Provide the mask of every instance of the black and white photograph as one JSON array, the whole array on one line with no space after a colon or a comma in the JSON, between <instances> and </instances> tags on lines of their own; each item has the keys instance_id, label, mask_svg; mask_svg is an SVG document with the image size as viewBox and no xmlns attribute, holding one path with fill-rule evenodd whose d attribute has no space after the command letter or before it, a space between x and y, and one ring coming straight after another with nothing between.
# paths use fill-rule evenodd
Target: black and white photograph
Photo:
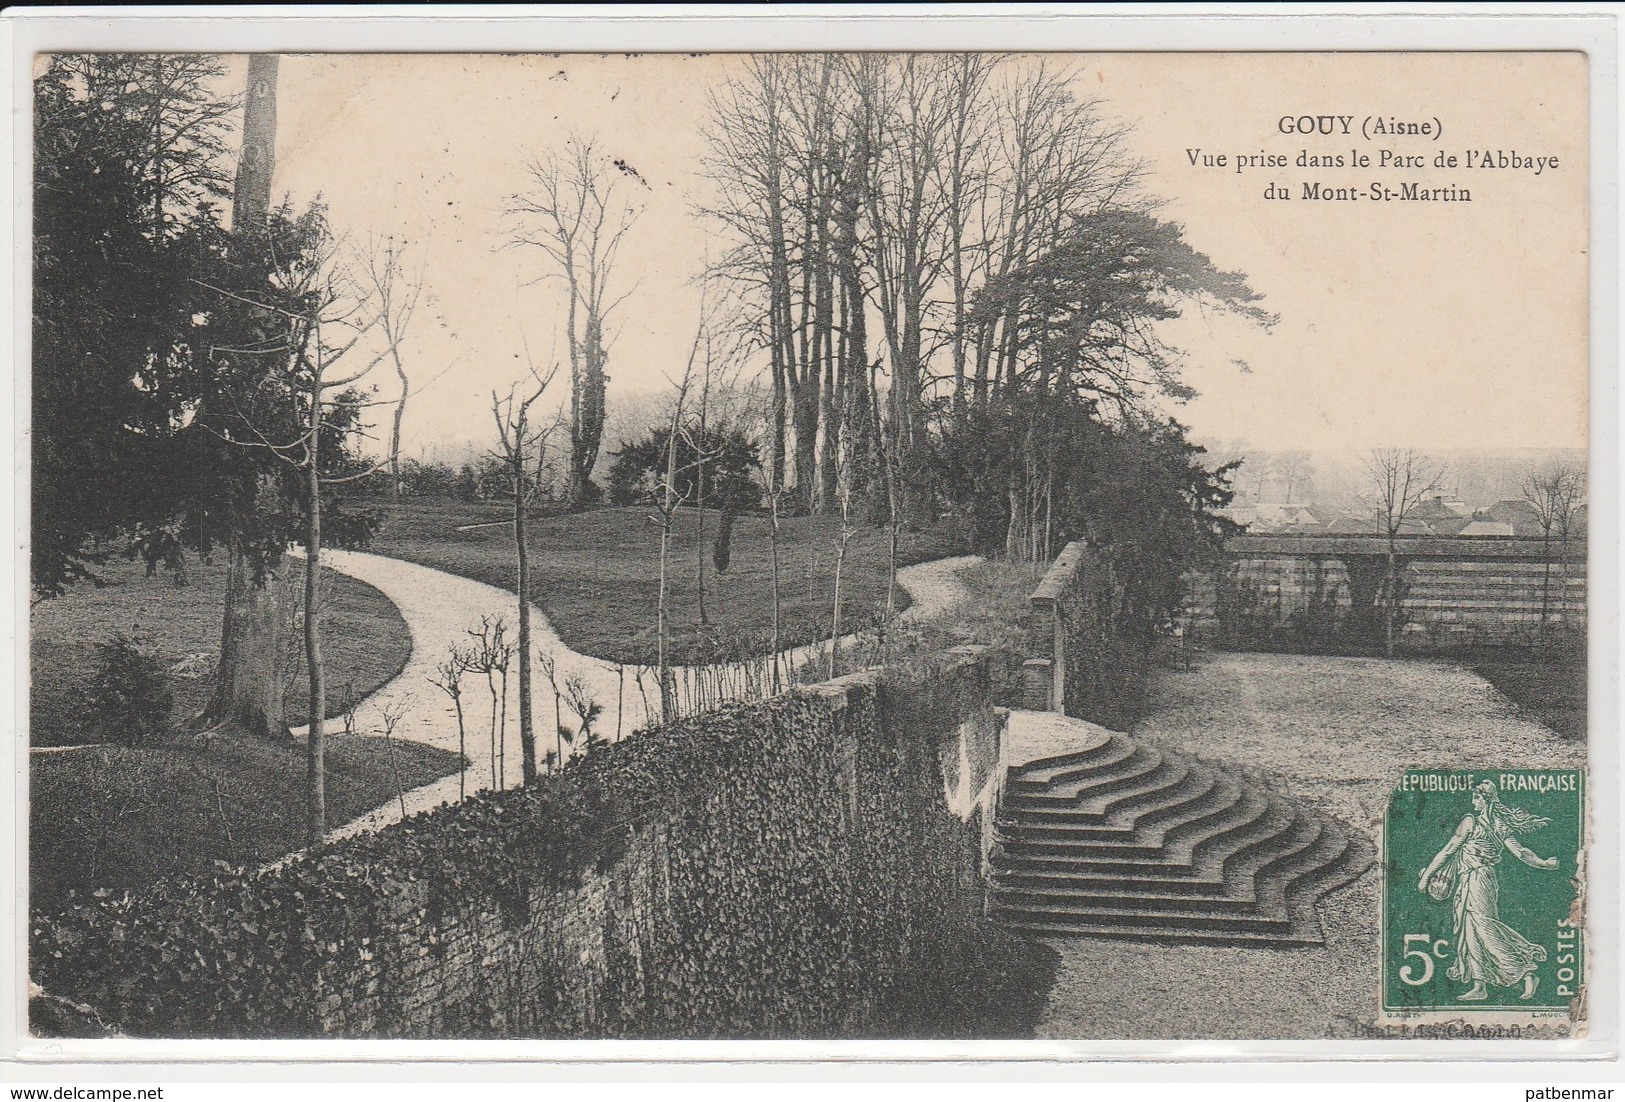
<instances>
[{"instance_id":1,"label":"black and white photograph","mask_svg":"<svg viewBox=\"0 0 1625 1102\"><path fill-rule=\"evenodd\" d=\"M47 51L32 56L20 268L28 345L18 369L20 575L17 908L28 998L20 1044L82 1054L123 1042L633 1042L857 1042L1027 1043L1057 1059L1074 1043L1337 1042L1393 1057L1447 1039L1462 1058L1572 1052L1618 1012L1592 985L1618 945L1591 914L1586 847L1618 828L1594 730L1592 570L1614 573L1612 489L1593 533L1590 59L1581 51L802 51L789 41L767 52Z\"/></svg>"}]
</instances>

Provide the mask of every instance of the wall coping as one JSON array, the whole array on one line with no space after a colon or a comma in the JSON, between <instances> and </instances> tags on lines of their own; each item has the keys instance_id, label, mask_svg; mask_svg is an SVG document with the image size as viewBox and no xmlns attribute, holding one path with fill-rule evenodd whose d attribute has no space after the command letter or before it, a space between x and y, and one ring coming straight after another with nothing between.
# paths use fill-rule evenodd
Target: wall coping
<instances>
[{"instance_id":1,"label":"wall coping","mask_svg":"<svg viewBox=\"0 0 1625 1102\"><path fill-rule=\"evenodd\" d=\"M1074 579L1083 561L1086 550L1086 544L1082 540L1069 543L1061 551L1030 598L1032 603L1053 605L1061 600Z\"/></svg>"},{"instance_id":2,"label":"wall coping","mask_svg":"<svg viewBox=\"0 0 1625 1102\"><path fill-rule=\"evenodd\" d=\"M1412 559L1435 558L1461 560L1555 560L1556 542L1547 545L1538 537L1475 536L1469 537L1449 537L1401 535L1393 541L1398 556ZM1387 555L1390 541L1383 535L1244 534L1231 537L1225 543L1226 554L1238 557L1263 557L1280 556L1303 557L1354 555Z\"/></svg>"}]
</instances>

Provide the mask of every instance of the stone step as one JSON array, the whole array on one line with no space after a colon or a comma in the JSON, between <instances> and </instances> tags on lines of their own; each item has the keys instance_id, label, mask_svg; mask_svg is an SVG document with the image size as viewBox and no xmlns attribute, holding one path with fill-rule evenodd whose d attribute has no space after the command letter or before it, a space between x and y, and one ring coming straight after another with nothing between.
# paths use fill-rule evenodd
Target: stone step
<instances>
[{"instance_id":1,"label":"stone step","mask_svg":"<svg viewBox=\"0 0 1625 1102\"><path fill-rule=\"evenodd\" d=\"M1309 819L1289 819L1284 829L1273 836L1276 844L1258 847L1240 859L1233 854L1190 877L1175 879L1092 872L997 872L994 878L995 893L1002 899L1022 893L1052 901L1067 899L1105 905L1119 899L1153 910L1183 910L1210 904L1222 909L1253 908L1285 914L1286 881L1295 875L1304 875L1325 863L1317 849L1324 833L1319 822Z\"/></svg>"},{"instance_id":2,"label":"stone step","mask_svg":"<svg viewBox=\"0 0 1625 1102\"><path fill-rule=\"evenodd\" d=\"M1222 884L1217 892L1199 895L1142 891L1099 891L1082 889L1048 890L1020 887L996 887L993 892L994 904L1011 910L1054 909L1111 912L1126 909L1147 914L1252 915L1259 913L1259 901L1250 894L1230 895Z\"/></svg>"},{"instance_id":3,"label":"stone step","mask_svg":"<svg viewBox=\"0 0 1625 1102\"><path fill-rule=\"evenodd\" d=\"M1223 878L1202 875L1203 870L1191 868L1181 874L1165 867L1148 872L1125 870L1137 868L1124 865L1122 869L1098 869L1082 868L1048 869L1014 867L995 871L991 879L995 888L1022 888L1131 893L1144 892L1195 895L1223 895L1227 889Z\"/></svg>"},{"instance_id":4,"label":"stone step","mask_svg":"<svg viewBox=\"0 0 1625 1102\"><path fill-rule=\"evenodd\" d=\"M997 915L1004 927L1017 935L1036 939L1081 937L1160 944L1202 944L1219 946L1279 949L1305 948L1323 944L1323 938L1306 936L1293 931L1282 933L1147 926L1127 927L1112 923L1053 922L1034 920L1019 920L1007 915Z\"/></svg>"},{"instance_id":5,"label":"stone step","mask_svg":"<svg viewBox=\"0 0 1625 1102\"><path fill-rule=\"evenodd\" d=\"M1072 785L1089 785L1135 767L1137 763L1144 760L1144 747L1115 734L1111 740L1101 746L1094 760L1053 768L1034 769L1035 763L1011 769L1007 775L1006 790L1012 794L1027 794L1063 791Z\"/></svg>"},{"instance_id":6,"label":"stone step","mask_svg":"<svg viewBox=\"0 0 1625 1102\"><path fill-rule=\"evenodd\" d=\"M1142 777L1137 783L1089 800L1063 792L1010 796L1001 807L1001 814L1008 819L1033 822L1054 821L1082 823L1116 819L1142 812L1193 793L1201 787L1204 779L1189 763L1166 757L1161 767Z\"/></svg>"},{"instance_id":7,"label":"stone step","mask_svg":"<svg viewBox=\"0 0 1625 1102\"><path fill-rule=\"evenodd\" d=\"M1358 879L1375 864L1375 846L1363 835L1346 832L1335 824L1327 823L1322 843L1317 852L1305 860L1303 867L1292 872L1282 887L1287 909L1305 910L1313 917L1313 904L1326 895Z\"/></svg>"},{"instance_id":8,"label":"stone step","mask_svg":"<svg viewBox=\"0 0 1625 1102\"><path fill-rule=\"evenodd\" d=\"M1208 797L1181 808L1166 821L1132 831L1079 827L1029 828L997 819L994 838L1010 856L1073 856L1079 858L1165 858L1169 863L1193 864L1199 853L1222 844L1226 838L1256 826L1270 811L1267 799L1222 776Z\"/></svg>"},{"instance_id":9,"label":"stone step","mask_svg":"<svg viewBox=\"0 0 1625 1102\"><path fill-rule=\"evenodd\" d=\"M1031 937L1086 936L1277 946L1309 945L1323 942L1315 904L1329 892L1358 878L1374 861L1369 840L1278 795L1253 776L1113 734L1104 739L1092 731L1087 749L1011 769L995 822L990 911L1012 929Z\"/></svg>"},{"instance_id":10,"label":"stone step","mask_svg":"<svg viewBox=\"0 0 1625 1102\"><path fill-rule=\"evenodd\" d=\"M1054 903L1012 905L996 900L991 911L996 917L1018 924L1038 923L1047 925L1107 928L1113 926L1128 929L1180 929L1210 933L1237 932L1283 935L1293 935L1293 925L1286 915L1275 916L1240 910L1230 911L1214 908L1196 909L1186 912L1167 912L1144 909L1127 903L1115 906L1077 905Z\"/></svg>"},{"instance_id":11,"label":"stone step","mask_svg":"<svg viewBox=\"0 0 1625 1102\"><path fill-rule=\"evenodd\" d=\"M1035 760L1007 769L1007 786L1018 781L1032 783L1035 788L1045 788L1059 775L1094 762L1098 762L1113 754L1125 749L1127 740L1121 735L1112 732L1106 739L1092 742L1087 748L1065 754Z\"/></svg>"}]
</instances>

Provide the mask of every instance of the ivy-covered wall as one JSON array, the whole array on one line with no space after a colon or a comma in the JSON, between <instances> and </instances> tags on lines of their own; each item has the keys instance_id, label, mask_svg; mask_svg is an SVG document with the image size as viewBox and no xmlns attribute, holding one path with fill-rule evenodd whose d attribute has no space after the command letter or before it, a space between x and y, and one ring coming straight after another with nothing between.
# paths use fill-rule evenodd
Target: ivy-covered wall
<instances>
[{"instance_id":1,"label":"ivy-covered wall","mask_svg":"<svg viewBox=\"0 0 1625 1102\"><path fill-rule=\"evenodd\" d=\"M1003 715L989 704L1004 681L1000 657L962 650L931 674L903 684L869 672L637 736L527 788L485 795L320 849L267 872L164 883L133 897L107 898L32 923L31 973L44 990L90 1006L129 1035L248 1037L821 1037L998 1033L997 1019L1035 948L1006 938L984 918L984 847L1000 784Z\"/></svg>"},{"instance_id":2,"label":"ivy-covered wall","mask_svg":"<svg viewBox=\"0 0 1625 1102\"><path fill-rule=\"evenodd\" d=\"M1128 639L1118 629L1118 608L1122 593L1108 561L1082 541L1073 541L1062 550L1033 594L1028 658L1024 668L1023 705L1029 709L1058 711L1118 729L1126 729L1137 716L1143 698L1150 658L1144 643Z\"/></svg>"}]
</instances>

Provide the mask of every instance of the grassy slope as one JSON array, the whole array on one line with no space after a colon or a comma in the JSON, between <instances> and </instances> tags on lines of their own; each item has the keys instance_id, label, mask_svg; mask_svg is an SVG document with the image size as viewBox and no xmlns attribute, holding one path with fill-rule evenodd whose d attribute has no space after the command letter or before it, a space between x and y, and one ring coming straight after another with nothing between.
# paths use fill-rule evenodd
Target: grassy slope
<instances>
[{"instance_id":1,"label":"grassy slope","mask_svg":"<svg viewBox=\"0 0 1625 1102\"><path fill-rule=\"evenodd\" d=\"M34 607L31 617L31 742L35 745L71 745L91 740L83 715L82 696L96 670L95 646L119 630L146 634L166 668L187 655L204 652L218 655L225 571L223 563L190 563L190 585L178 588L167 576L145 577L145 567L140 562L111 564L103 573L112 584L100 589L85 585ZM374 587L331 572L324 638L329 680L329 715L340 714L347 685L362 696L396 676L411 654L411 635L397 608ZM209 678L169 678L177 724L201 712L212 688ZM290 724L301 724L309 717L302 656L297 662L288 699Z\"/></svg>"},{"instance_id":2,"label":"grassy slope","mask_svg":"<svg viewBox=\"0 0 1625 1102\"><path fill-rule=\"evenodd\" d=\"M659 529L647 519L654 510L632 506L537 518L531 522L532 599L542 606L565 641L580 652L615 661L653 661L659 577ZM689 508L677 516L671 544L668 610L678 661L692 661L712 646L756 652L766 650L772 598L771 528L765 515L741 516L735 527L729 571L718 578L710 559L710 538L717 530L718 514L707 511L703 547L698 540L698 515ZM511 529L503 524L457 533L456 526L504 520L502 505L415 501L391 513L372 550L508 589L515 585ZM828 636L840 520L834 516L783 519L780 534L781 641L787 646ZM865 625L885 603L888 543L884 529L860 525L848 546L843 573L843 626L849 630ZM904 565L955 553L939 534L903 532L900 539L899 559ZM716 634L703 641L698 630L698 559L703 549L707 607ZM899 608L907 602L899 589Z\"/></svg>"},{"instance_id":3,"label":"grassy slope","mask_svg":"<svg viewBox=\"0 0 1625 1102\"><path fill-rule=\"evenodd\" d=\"M1491 683L1504 695L1537 720L1566 739L1584 742L1587 738L1587 668L1585 654L1564 654L1543 662L1533 656L1514 653L1479 656L1464 664Z\"/></svg>"},{"instance_id":4,"label":"grassy slope","mask_svg":"<svg viewBox=\"0 0 1625 1102\"><path fill-rule=\"evenodd\" d=\"M305 759L302 748L187 734L163 746L139 750L110 745L30 755L30 869L32 906L47 909L64 903L68 890L128 889L171 873L208 873L216 860L239 866L266 862L303 845ZM120 630L146 633L166 667L188 654L218 652L224 567L193 562L190 586L176 587L167 577L147 578L140 564L114 564L103 572L113 584L97 589L86 586L34 607L31 619L31 744L38 746L79 744L89 738L81 701L96 664L94 645ZM398 674L410 655L411 636L396 607L371 586L332 574L325 635L334 714L346 683L365 693ZM414 743L330 736L326 765L329 820L339 824L394 798L398 783L408 790L458 769L458 756ZM211 681L170 677L177 727L205 706ZM291 722L305 722L306 704L301 661L288 702Z\"/></svg>"},{"instance_id":5,"label":"grassy slope","mask_svg":"<svg viewBox=\"0 0 1625 1102\"><path fill-rule=\"evenodd\" d=\"M302 747L274 746L249 740L188 736L160 749L137 750L109 745L30 755L30 903L33 910L50 910L66 902L68 890L129 889L165 875L211 872L216 861L252 867L303 846L305 758ZM403 740L338 736L329 739L326 763L328 816L332 824L342 823L395 798L398 783L407 790L442 776L458 767L457 756Z\"/></svg>"}]
</instances>

